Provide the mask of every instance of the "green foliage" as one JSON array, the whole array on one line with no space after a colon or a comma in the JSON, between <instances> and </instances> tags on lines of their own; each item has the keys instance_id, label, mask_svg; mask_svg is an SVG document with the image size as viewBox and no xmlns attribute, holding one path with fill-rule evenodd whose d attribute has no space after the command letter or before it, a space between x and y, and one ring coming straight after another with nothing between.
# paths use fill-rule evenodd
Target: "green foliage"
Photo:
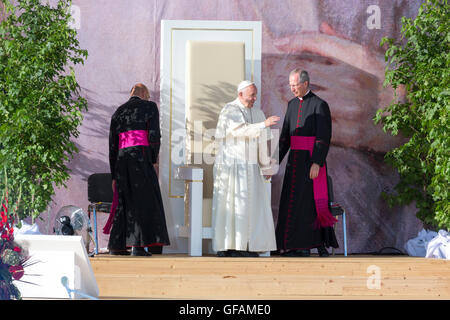
<instances>
[{"instance_id":1,"label":"green foliage","mask_svg":"<svg viewBox=\"0 0 450 320\"><path fill-rule=\"evenodd\" d=\"M418 209L417 216L426 224L435 227L450 229L450 125L450 44L450 8L447 0L428 0L421 5L416 19L402 18L402 38L398 40L383 38L381 45L387 44L385 58L387 62L385 84L396 88L403 87L406 92L406 101L393 101L387 108L378 110L375 119L376 124L381 122L385 131L389 131L393 135L400 133L410 139L407 143L388 152L385 157L386 161L396 168L400 175L400 181L396 186L396 194L387 195L388 202L392 205L402 205L415 201Z\"/></svg>"},{"instance_id":2,"label":"green foliage","mask_svg":"<svg viewBox=\"0 0 450 320\"><path fill-rule=\"evenodd\" d=\"M56 6L51 6L44 1L36 0L18 0L11 4L10 0L3 1L5 8L0 26L0 187L0 191L5 191L4 176L7 172L9 197L11 203L21 195L19 214L21 218L29 215L36 217L47 208L56 187L65 186L64 182L70 177L66 164L78 150L70 138L79 136L78 127L82 121L82 111L87 110L87 101L79 95L79 87L75 78L73 66L84 62L88 51L79 49L76 30L69 28L71 0L59 0Z\"/></svg>"}]
</instances>

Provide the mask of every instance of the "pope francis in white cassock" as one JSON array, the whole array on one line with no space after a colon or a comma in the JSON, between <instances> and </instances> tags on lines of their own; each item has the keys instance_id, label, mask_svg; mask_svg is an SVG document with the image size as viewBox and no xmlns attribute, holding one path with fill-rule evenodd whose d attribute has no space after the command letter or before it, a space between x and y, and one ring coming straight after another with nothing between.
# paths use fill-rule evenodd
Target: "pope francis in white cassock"
<instances>
[{"instance_id":1,"label":"pope francis in white cassock","mask_svg":"<svg viewBox=\"0 0 450 320\"><path fill-rule=\"evenodd\" d=\"M242 81L238 87L238 97L233 101L225 105L219 116L215 136L217 147L217 152L214 164L214 184L212 210L213 238L213 249L220 257L233 256L258 256L257 252L263 252L276 250L275 234L270 195L266 188L265 179L270 177L271 168L267 145L271 135L269 127L277 123L280 118L276 116L272 116L266 119L262 111L253 107L257 94L257 87L251 81Z\"/></svg>"}]
</instances>

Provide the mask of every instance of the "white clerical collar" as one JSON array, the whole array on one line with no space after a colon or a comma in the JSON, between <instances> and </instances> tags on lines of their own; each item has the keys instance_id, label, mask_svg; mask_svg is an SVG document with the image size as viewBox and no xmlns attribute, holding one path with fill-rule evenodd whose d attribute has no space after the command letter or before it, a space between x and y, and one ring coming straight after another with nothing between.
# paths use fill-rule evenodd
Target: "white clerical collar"
<instances>
[{"instance_id":1,"label":"white clerical collar","mask_svg":"<svg viewBox=\"0 0 450 320\"><path fill-rule=\"evenodd\" d=\"M308 88L308 90L304 96L299 98L302 102L303 100L303 98L307 95L308 95L310 91Z\"/></svg>"}]
</instances>

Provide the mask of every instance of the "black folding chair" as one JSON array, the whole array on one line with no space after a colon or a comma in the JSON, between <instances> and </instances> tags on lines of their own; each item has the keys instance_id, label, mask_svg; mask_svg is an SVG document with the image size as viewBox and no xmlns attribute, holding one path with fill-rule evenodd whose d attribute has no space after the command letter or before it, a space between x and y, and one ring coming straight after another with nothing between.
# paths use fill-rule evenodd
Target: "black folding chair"
<instances>
[{"instance_id":1,"label":"black folding chair","mask_svg":"<svg viewBox=\"0 0 450 320\"><path fill-rule=\"evenodd\" d=\"M338 216L342 216L344 243L344 255L347 256L347 244L346 223L346 215L345 210L342 206L337 203L334 202L334 197L333 184L332 180L330 176L327 176L328 192L328 197L330 210L332 215L338 218ZM334 247L332 250L332 254L334 255L334 249L335 251ZM336 226L335 224L334 229Z\"/></svg>"},{"instance_id":2,"label":"black folding chair","mask_svg":"<svg viewBox=\"0 0 450 320\"><path fill-rule=\"evenodd\" d=\"M88 200L90 203L88 207L88 217L91 218L91 212L93 212L94 228L95 248L94 250L95 254L98 254L98 241L97 218L97 212L101 212L110 213L111 208L113 199L112 182L112 177L110 173L93 173L88 178Z\"/></svg>"}]
</instances>

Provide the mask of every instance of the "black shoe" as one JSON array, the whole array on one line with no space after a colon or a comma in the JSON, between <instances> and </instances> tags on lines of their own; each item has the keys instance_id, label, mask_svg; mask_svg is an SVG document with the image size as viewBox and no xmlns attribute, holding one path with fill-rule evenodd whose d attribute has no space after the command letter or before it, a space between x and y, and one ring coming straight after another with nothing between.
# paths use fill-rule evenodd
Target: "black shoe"
<instances>
[{"instance_id":1,"label":"black shoe","mask_svg":"<svg viewBox=\"0 0 450 320\"><path fill-rule=\"evenodd\" d=\"M282 253L281 256L290 257L309 257L310 255L310 250L308 249L304 249L306 250L292 250Z\"/></svg>"},{"instance_id":2,"label":"black shoe","mask_svg":"<svg viewBox=\"0 0 450 320\"><path fill-rule=\"evenodd\" d=\"M255 252L243 251L237 251L240 256L243 257L259 257L259 254Z\"/></svg>"},{"instance_id":3,"label":"black shoe","mask_svg":"<svg viewBox=\"0 0 450 320\"><path fill-rule=\"evenodd\" d=\"M218 251L216 255L219 257L228 257L230 256L228 251Z\"/></svg>"},{"instance_id":4,"label":"black shoe","mask_svg":"<svg viewBox=\"0 0 450 320\"><path fill-rule=\"evenodd\" d=\"M304 249L306 250L297 250L296 252L296 256L299 257L309 257L310 255L310 250L308 249Z\"/></svg>"},{"instance_id":5,"label":"black shoe","mask_svg":"<svg viewBox=\"0 0 450 320\"><path fill-rule=\"evenodd\" d=\"M125 249L121 250L118 250L110 249L109 252L110 255L130 255L130 252Z\"/></svg>"},{"instance_id":6,"label":"black shoe","mask_svg":"<svg viewBox=\"0 0 450 320\"><path fill-rule=\"evenodd\" d=\"M147 247L147 252L149 252L153 254L162 254L163 248L163 246L149 246L151 247Z\"/></svg>"},{"instance_id":7,"label":"black shoe","mask_svg":"<svg viewBox=\"0 0 450 320\"><path fill-rule=\"evenodd\" d=\"M329 254L325 247L323 246L321 246L317 248L319 256L322 257L328 257L329 255Z\"/></svg>"},{"instance_id":8,"label":"black shoe","mask_svg":"<svg viewBox=\"0 0 450 320\"><path fill-rule=\"evenodd\" d=\"M241 251L233 250L227 250L227 253L229 257L242 257L241 253L239 252Z\"/></svg>"},{"instance_id":9,"label":"black shoe","mask_svg":"<svg viewBox=\"0 0 450 320\"><path fill-rule=\"evenodd\" d=\"M286 251L280 254L282 256L287 257L291 257L295 256L296 251L294 250L288 250L290 251Z\"/></svg>"},{"instance_id":10,"label":"black shoe","mask_svg":"<svg viewBox=\"0 0 450 320\"><path fill-rule=\"evenodd\" d=\"M132 247L131 252L131 256L152 256L152 253L150 252L144 251L146 250L142 247Z\"/></svg>"},{"instance_id":11,"label":"black shoe","mask_svg":"<svg viewBox=\"0 0 450 320\"><path fill-rule=\"evenodd\" d=\"M271 256L280 255L281 255L279 250L273 250L275 251L271 251L270 254Z\"/></svg>"}]
</instances>

